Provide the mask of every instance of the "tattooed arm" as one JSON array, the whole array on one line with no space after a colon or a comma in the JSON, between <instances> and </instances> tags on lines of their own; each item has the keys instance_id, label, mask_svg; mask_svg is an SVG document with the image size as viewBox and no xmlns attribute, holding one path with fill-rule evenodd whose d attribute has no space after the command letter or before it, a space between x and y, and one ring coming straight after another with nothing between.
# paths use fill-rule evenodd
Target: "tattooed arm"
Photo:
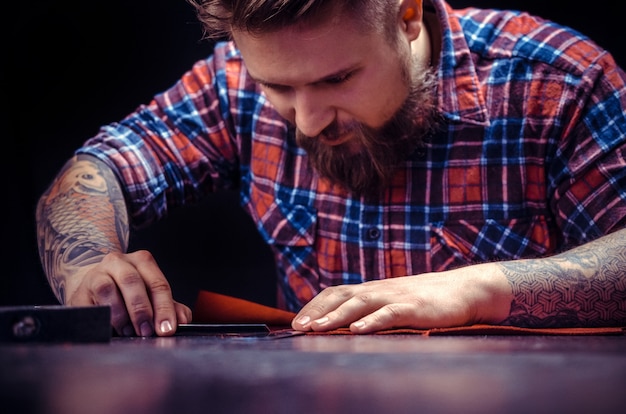
<instances>
[{"instance_id":1,"label":"tattooed arm","mask_svg":"<svg viewBox=\"0 0 626 414\"><path fill-rule=\"evenodd\" d=\"M322 331L348 325L354 333L366 333L397 327L425 328L459 326L480 323L511 325L526 327L577 327L626 326L626 228L592 242L552 257L480 264L443 272L373 281L360 284L329 287L304 306L292 323L293 329Z\"/></svg>"},{"instance_id":2,"label":"tattooed arm","mask_svg":"<svg viewBox=\"0 0 626 414\"><path fill-rule=\"evenodd\" d=\"M45 273L52 288L60 302L69 306L111 305L111 322L118 334L126 336L135 335L150 336L155 332L159 335L172 335L178 322L185 323L191 319L190 308L173 300L169 284L149 252L142 251L126 254L128 245L129 229L126 205L117 179L108 166L93 157L82 155L69 160L39 201L36 214L39 253Z\"/></svg>"},{"instance_id":3,"label":"tattooed arm","mask_svg":"<svg viewBox=\"0 0 626 414\"><path fill-rule=\"evenodd\" d=\"M576 327L597 326L626 326L626 229L625 229L550 258L503 262L500 266L512 288L514 298L511 305L510 315L503 323L517 326L546 327L572 326Z\"/></svg>"}]
</instances>

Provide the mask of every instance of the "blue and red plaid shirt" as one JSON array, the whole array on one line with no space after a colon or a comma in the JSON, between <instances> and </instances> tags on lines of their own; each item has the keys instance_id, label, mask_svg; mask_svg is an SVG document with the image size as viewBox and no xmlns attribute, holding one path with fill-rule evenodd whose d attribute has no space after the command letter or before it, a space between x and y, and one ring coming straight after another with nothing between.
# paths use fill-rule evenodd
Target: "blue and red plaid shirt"
<instances>
[{"instance_id":1,"label":"blue and red plaid shirt","mask_svg":"<svg viewBox=\"0 0 626 414\"><path fill-rule=\"evenodd\" d=\"M474 9L454 10L441 0L432 1L442 25L443 39L439 67L438 104L444 120L443 127L401 165L383 199L374 204L352 196L319 176L308 164L306 153L295 145L293 128L279 116L246 71L238 50L229 42L217 44L211 57L199 62L172 87L118 123L107 125L77 152L95 155L113 167L122 181L133 224L141 227L165 215L171 207L198 201L210 192L238 188L243 206L275 254L279 274L280 306L295 311L326 286L444 270L479 262L546 255L586 242L626 225L626 77L607 52L571 30L523 13Z\"/></svg>"}]
</instances>

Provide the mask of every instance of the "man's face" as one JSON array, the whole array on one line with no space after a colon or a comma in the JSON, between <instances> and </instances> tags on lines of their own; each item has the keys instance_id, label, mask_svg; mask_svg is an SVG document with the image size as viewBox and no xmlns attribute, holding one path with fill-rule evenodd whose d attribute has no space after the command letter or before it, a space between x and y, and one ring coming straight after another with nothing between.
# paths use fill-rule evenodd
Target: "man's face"
<instances>
[{"instance_id":1,"label":"man's face","mask_svg":"<svg viewBox=\"0 0 626 414\"><path fill-rule=\"evenodd\" d=\"M274 32L255 35L236 31L233 36L242 54L250 75L259 82L268 99L280 114L295 126L297 143L307 151L313 165L321 175L359 195L377 195L388 182L394 169L419 143L424 130L430 126L432 109L432 76L421 69L415 70L408 40L402 38L395 47L379 33L360 34L354 26L354 21L331 22L313 27L294 26ZM417 116L427 112L427 117Z\"/></svg>"}]
</instances>

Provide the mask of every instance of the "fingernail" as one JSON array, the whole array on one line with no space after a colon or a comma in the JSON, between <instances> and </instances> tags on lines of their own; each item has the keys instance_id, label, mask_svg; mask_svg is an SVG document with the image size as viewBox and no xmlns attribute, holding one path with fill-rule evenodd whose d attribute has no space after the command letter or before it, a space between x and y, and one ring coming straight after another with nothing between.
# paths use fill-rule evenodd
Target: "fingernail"
<instances>
[{"instance_id":1,"label":"fingernail","mask_svg":"<svg viewBox=\"0 0 626 414\"><path fill-rule=\"evenodd\" d=\"M321 325L322 325L328 322L329 320L329 318L327 317L323 317L314 321L316 324Z\"/></svg>"},{"instance_id":2,"label":"fingernail","mask_svg":"<svg viewBox=\"0 0 626 414\"><path fill-rule=\"evenodd\" d=\"M364 327L365 326L365 322L363 321L357 321L352 324L355 328L360 329Z\"/></svg>"},{"instance_id":3,"label":"fingernail","mask_svg":"<svg viewBox=\"0 0 626 414\"><path fill-rule=\"evenodd\" d=\"M310 320L310 317L305 315L305 316L300 317L296 322L300 325L304 327L305 327L309 324Z\"/></svg>"},{"instance_id":4,"label":"fingernail","mask_svg":"<svg viewBox=\"0 0 626 414\"><path fill-rule=\"evenodd\" d=\"M167 320L163 321L162 321L160 325L160 329L162 333L167 333L171 332L173 328L172 327L171 323Z\"/></svg>"},{"instance_id":5,"label":"fingernail","mask_svg":"<svg viewBox=\"0 0 626 414\"><path fill-rule=\"evenodd\" d=\"M140 332L141 336L145 337L152 336L153 332L152 328L149 322L143 322L140 326Z\"/></svg>"}]
</instances>

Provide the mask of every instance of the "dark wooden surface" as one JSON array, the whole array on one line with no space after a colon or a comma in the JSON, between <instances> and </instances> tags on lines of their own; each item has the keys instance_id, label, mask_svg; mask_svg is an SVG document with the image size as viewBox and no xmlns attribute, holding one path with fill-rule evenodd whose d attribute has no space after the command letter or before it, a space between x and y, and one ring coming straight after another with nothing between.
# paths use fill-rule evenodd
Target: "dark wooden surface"
<instances>
[{"instance_id":1,"label":"dark wooden surface","mask_svg":"<svg viewBox=\"0 0 626 414\"><path fill-rule=\"evenodd\" d=\"M626 336L473 336L457 337L371 336L301 336L279 339L193 337L113 339L106 344L0 345L0 408L17 407L4 412L27 413L151 413L482 413L623 413L626 406Z\"/></svg>"}]
</instances>

